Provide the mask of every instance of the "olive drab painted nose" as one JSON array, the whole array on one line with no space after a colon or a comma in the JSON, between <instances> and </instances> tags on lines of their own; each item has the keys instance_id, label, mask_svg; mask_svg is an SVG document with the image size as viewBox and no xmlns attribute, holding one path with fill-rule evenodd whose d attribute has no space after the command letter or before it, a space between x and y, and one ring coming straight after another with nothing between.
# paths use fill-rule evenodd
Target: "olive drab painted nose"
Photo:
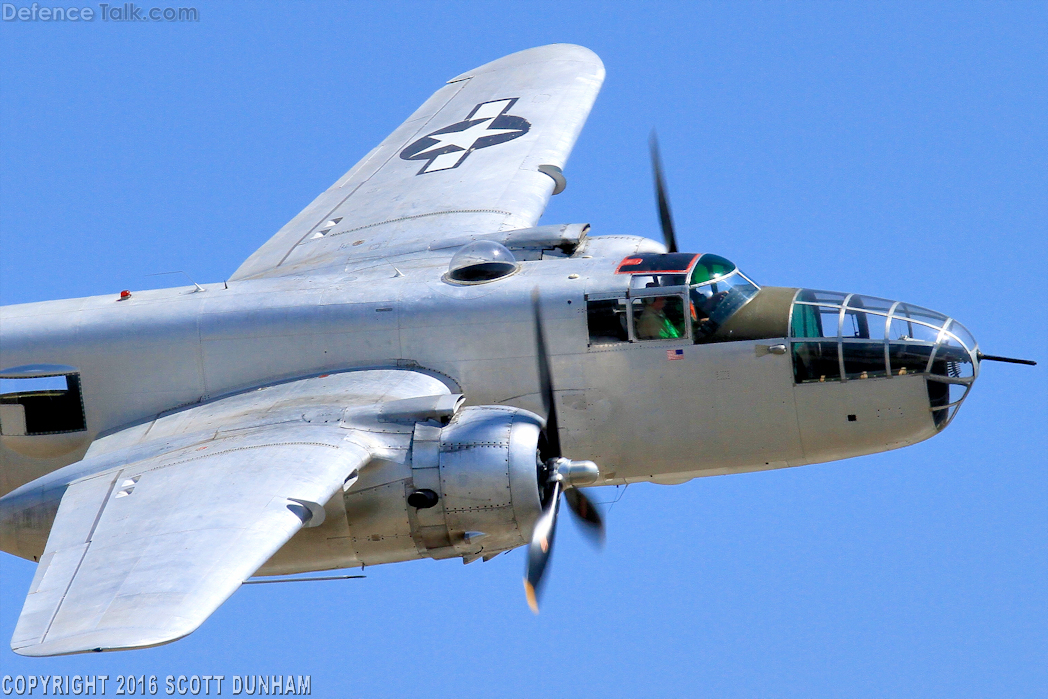
<instances>
[{"instance_id":1,"label":"olive drab painted nose","mask_svg":"<svg viewBox=\"0 0 1048 699\"><path fill-rule=\"evenodd\" d=\"M952 419L979 374L978 345L972 334L958 321L940 313L907 303L860 295L802 289L795 297L791 313L790 333L794 378L796 384L888 380L915 375L925 377L929 410L936 430L942 430Z\"/></svg>"}]
</instances>

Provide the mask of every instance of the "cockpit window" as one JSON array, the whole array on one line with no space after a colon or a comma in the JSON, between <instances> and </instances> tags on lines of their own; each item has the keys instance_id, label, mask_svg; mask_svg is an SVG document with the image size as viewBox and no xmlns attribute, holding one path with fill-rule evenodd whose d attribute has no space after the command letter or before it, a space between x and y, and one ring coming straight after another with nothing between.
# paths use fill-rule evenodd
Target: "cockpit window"
<instances>
[{"instance_id":1,"label":"cockpit window","mask_svg":"<svg viewBox=\"0 0 1048 699\"><path fill-rule=\"evenodd\" d=\"M633 310L635 335L638 340L675 339L685 337L686 329L683 298L677 295L668 295L639 298L633 300Z\"/></svg>"},{"instance_id":2,"label":"cockpit window","mask_svg":"<svg viewBox=\"0 0 1048 699\"><path fill-rule=\"evenodd\" d=\"M615 273L631 275L629 289L633 339L641 340L686 338L690 330L695 343L708 342L725 322L756 295L761 290L728 259L713 254L673 253L639 253L621 260ZM589 308L590 345L621 341L613 331L621 317L616 315L617 308L607 303L598 304L591 300Z\"/></svg>"},{"instance_id":3,"label":"cockpit window","mask_svg":"<svg viewBox=\"0 0 1048 699\"><path fill-rule=\"evenodd\" d=\"M698 344L713 335L726 321L759 292L759 288L739 271L730 262L725 266L718 263L704 266L704 271L697 275L700 279L708 275L714 275L711 280L695 284L696 274L692 274L693 283L689 291L690 309L694 340ZM707 258L724 259L711 255L704 255L700 259L699 266ZM718 272L728 270L722 276Z\"/></svg>"},{"instance_id":4,"label":"cockpit window","mask_svg":"<svg viewBox=\"0 0 1048 699\"><path fill-rule=\"evenodd\" d=\"M639 274L635 274L631 276L630 285L630 289L640 289L656 287L682 287L686 284L687 274L661 274L655 275Z\"/></svg>"},{"instance_id":5,"label":"cockpit window","mask_svg":"<svg viewBox=\"0 0 1048 699\"><path fill-rule=\"evenodd\" d=\"M736 266L728 260L717 255L707 253L701 256L693 269L690 283L694 285L699 284L704 284L711 281L725 276L736 270Z\"/></svg>"}]
</instances>

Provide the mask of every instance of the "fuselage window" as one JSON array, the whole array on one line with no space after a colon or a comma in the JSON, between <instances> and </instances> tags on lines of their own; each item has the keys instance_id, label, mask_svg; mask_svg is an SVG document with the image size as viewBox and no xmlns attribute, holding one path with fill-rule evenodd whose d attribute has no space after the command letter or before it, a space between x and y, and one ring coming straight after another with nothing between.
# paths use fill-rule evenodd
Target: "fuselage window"
<instances>
[{"instance_id":1,"label":"fuselage window","mask_svg":"<svg viewBox=\"0 0 1048 699\"><path fill-rule=\"evenodd\" d=\"M928 394L936 426L941 428L965 396L978 371L975 340L963 326L941 314L916 306L873 297L801 290L795 299L790 324L792 354L795 383L861 380L891 376L927 375Z\"/></svg>"},{"instance_id":2,"label":"fuselage window","mask_svg":"<svg viewBox=\"0 0 1048 699\"><path fill-rule=\"evenodd\" d=\"M885 354L884 335L885 327L888 317L853 309L855 307L863 308L861 297L852 296L845 311L843 323L841 327L843 360L846 379L863 379L886 376L888 371ZM855 342L854 339L874 339L878 342Z\"/></svg>"},{"instance_id":3,"label":"fuselage window","mask_svg":"<svg viewBox=\"0 0 1048 699\"><path fill-rule=\"evenodd\" d=\"M883 342L846 342L842 345L845 371L847 379L863 379L886 376L885 346Z\"/></svg>"},{"instance_id":4,"label":"fuselage window","mask_svg":"<svg viewBox=\"0 0 1048 699\"><path fill-rule=\"evenodd\" d=\"M635 335L638 340L676 339L687 336L684 313L684 302L682 297L675 295L645 297L633 300L633 311Z\"/></svg>"},{"instance_id":5,"label":"fuselage window","mask_svg":"<svg viewBox=\"0 0 1048 699\"><path fill-rule=\"evenodd\" d=\"M889 344L889 358L892 375L902 375L925 372L934 346L929 344L923 344L902 342L894 343Z\"/></svg>"},{"instance_id":6,"label":"fuselage window","mask_svg":"<svg viewBox=\"0 0 1048 699\"><path fill-rule=\"evenodd\" d=\"M884 340L887 316L848 309L845 314L844 324L842 330L842 337L866 338L878 340Z\"/></svg>"},{"instance_id":7,"label":"fuselage window","mask_svg":"<svg viewBox=\"0 0 1048 699\"><path fill-rule=\"evenodd\" d=\"M51 376L38 376L19 378L0 378L0 434L7 436L37 435L80 431L85 429L85 423L79 374L64 374Z\"/></svg>"},{"instance_id":8,"label":"fuselage window","mask_svg":"<svg viewBox=\"0 0 1048 699\"><path fill-rule=\"evenodd\" d=\"M791 323L791 330L793 337L806 337L817 338L821 337L832 338L838 337L840 308L835 307L807 305L798 304L794 305Z\"/></svg>"},{"instance_id":9,"label":"fuselage window","mask_svg":"<svg viewBox=\"0 0 1048 699\"><path fill-rule=\"evenodd\" d=\"M792 342L795 383L836 381L840 379L840 370L838 350L838 345L836 341L825 341L821 342Z\"/></svg>"},{"instance_id":10,"label":"fuselage window","mask_svg":"<svg viewBox=\"0 0 1048 699\"><path fill-rule=\"evenodd\" d=\"M587 303L587 319L590 345L597 345L624 342L629 340L626 310L626 300L621 297L611 299L589 299Z\"/></svg>"},{"instance_id":11,"label":"fuselage window","mask_svg":"<svg viewBox=\"0 0 1048 699\"><path fill-rule=\"evenodd\" d=\"M793 337L804 338L815 338L822 337L822 328L819 315L815 306L795 304L793 311L791 323L791 333Z\"/></svg>"}]
</instances>

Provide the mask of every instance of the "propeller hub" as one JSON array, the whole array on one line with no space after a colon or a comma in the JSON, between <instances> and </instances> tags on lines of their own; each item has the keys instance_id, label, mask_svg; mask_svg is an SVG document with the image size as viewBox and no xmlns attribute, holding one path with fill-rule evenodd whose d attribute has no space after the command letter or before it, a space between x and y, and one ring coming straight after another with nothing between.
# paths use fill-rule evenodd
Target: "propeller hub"
<instances>
[{"instance_id":1,"label":"propeller hub","mask_svg":"<svg viewBox=\"0 0 1048 699\"><path fill-rule=\"evenodd\" d=\"M599 468L593 461L585 460L574 461L563 457L552 459L553 477L564 483L565 487L575 487L589 485L597 481L600 477Z\"/></svg>"}]
</instances>

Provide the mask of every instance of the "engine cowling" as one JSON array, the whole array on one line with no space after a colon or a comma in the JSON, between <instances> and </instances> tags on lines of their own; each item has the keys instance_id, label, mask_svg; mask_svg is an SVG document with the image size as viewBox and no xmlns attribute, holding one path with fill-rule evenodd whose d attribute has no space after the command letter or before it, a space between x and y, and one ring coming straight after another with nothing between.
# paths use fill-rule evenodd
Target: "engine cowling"
<instances>
[{"instance_id":1,"label":"engine cowling","mask_svg":"<svg viewBox=\"0 0 1048 699\"><path fill-rule=\"evenodd\" d=\"M408 507L412 537L421 555L436 558L464 556L467 560L481 556L486 558L529 542L535 521L541 513L538 474L542 420L534 414L520 409L496 406L462 408L445 427L419 423L415 427L411 450L412 489L408 497L413 506Z\"/></svg>"},{"instance_id":2,"label":"engine cowling","mask_svg":"<svg viewBox=\"0 0 1048 699\"><path fill-rule=\"evenodd\" d=\"M500 406L458 408L458 399L439 410L404 410L400 401L395 411L382 414L390 444L403 445L389 452L392 458L378 458L369 463L343 497L326 504L327 518L322 526L301 531L259 570L262 575L287 574L322 569L381 564L425 558L443 559L461 557L466 563L526 544L541 513L539 485L539 448L544 421L529 411Z\"/></svg>"}]
</instances>

